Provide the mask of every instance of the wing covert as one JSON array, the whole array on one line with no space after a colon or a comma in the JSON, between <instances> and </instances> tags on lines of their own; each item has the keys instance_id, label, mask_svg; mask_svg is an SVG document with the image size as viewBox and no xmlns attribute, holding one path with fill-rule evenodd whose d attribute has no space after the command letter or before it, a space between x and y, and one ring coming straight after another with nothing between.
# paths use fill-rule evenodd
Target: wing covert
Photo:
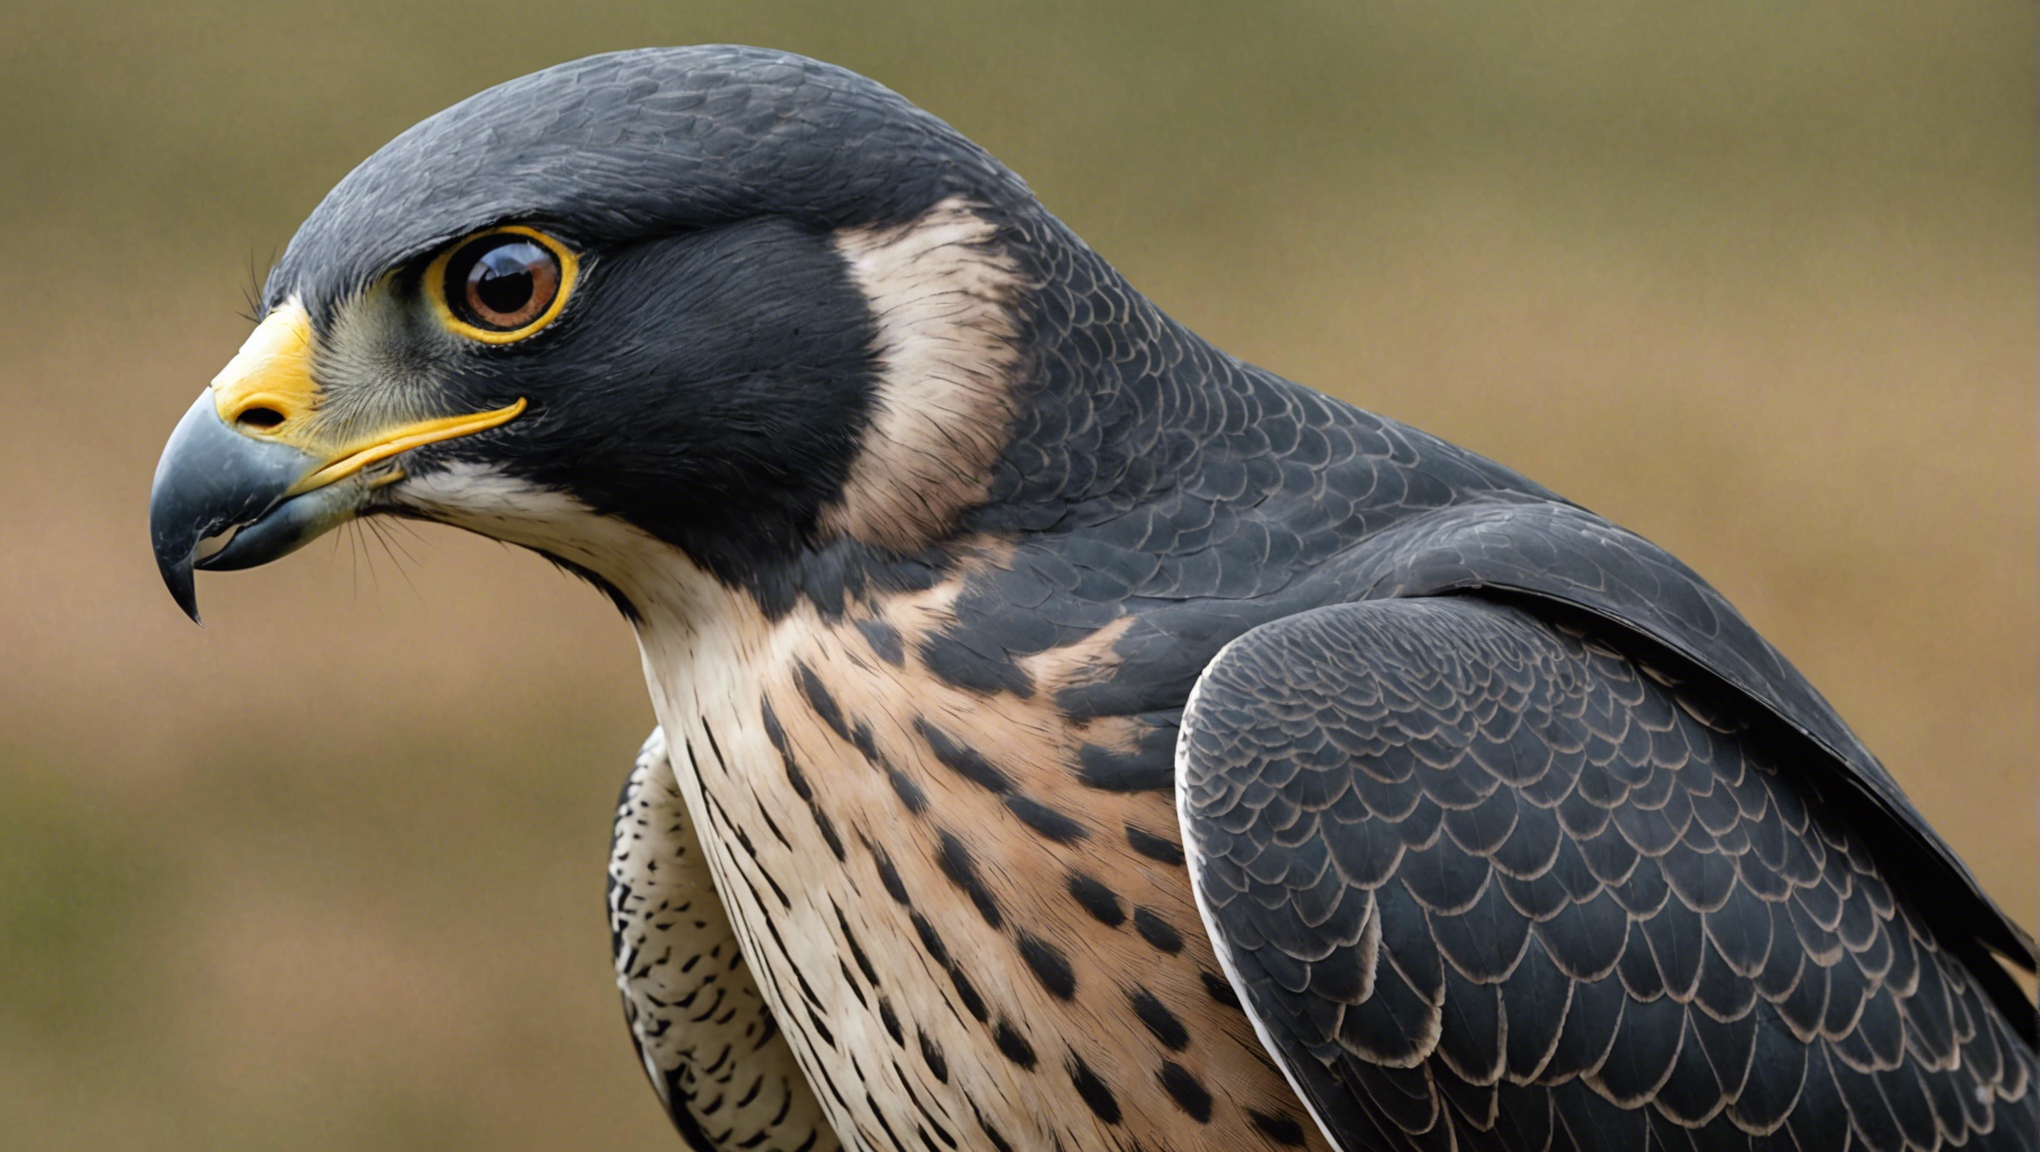
<instances>
[{"instance_id":1,"label":"wing covert","mask_svg":"<svg viewBox=\"0 0 2040 1152\"><path fill-rule=\"evenodd\" d=\"M1621 651L1622 633L1569 631L1509 606L1461 596L1363 602L1320 609L1260 627L1229 646L1204 673L1184 715L1177 765L1181 821L1200 908L1230 977L1270 1049L1330 1136L1348 1149L1829 1148L1847 1131L1863 1149L2032 1148L2040 1139L2034 1058L1959 959L1939 945L1904 891L1893 887L1825 792L1835 784L1792 763L1808 746L1782 738L1775 719L1713 683L1682 685Z\"/></svg>"}]
</instances>

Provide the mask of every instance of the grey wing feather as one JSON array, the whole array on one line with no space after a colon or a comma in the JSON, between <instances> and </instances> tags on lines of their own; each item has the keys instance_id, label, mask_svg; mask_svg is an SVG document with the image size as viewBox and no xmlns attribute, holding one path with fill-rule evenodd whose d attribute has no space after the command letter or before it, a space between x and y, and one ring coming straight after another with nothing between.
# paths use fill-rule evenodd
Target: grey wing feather
<instances>
[{"instance_id":1,"label":"grey wing feather","mask_svg":"<svg viewBox=\"0 0 2040 1152\"><path fill-rule=\"evenodd\" d=\"M627 1023L649 1078L684 1141L693 1152L829 1152L841 1149L747 966L678 792L663 731L652 731L621 791L613 834L608 889L613 955Z\"/></svg>"},{"instance_id":2,"label":"grey wing feather","mask_svg":"<svg viewBox=\"0 0 2040 1152\"><path fill-rule=\"evenodd\" d=\"M1345 599L1407 597L1482 590L1523 594L1602 616L1663 646L1736 689L1828 752L1833 764L1809 766L1820 775L1832 775L1870 804L1872 821L1890 821L1901 838L1887 847L1914 857L1906 863L1946 872L1948 907L1976 942L2031 972L2040 956L2032 936L2003 913L1821 694L1720 595L1684 564L1657 545L1575 506L1558 503L1474 503L1414 517L1369 540L1349 578L1357 585ZM2023 996L2008 978L1993 975L1993 995L2005 1004ZM2023 1036L2040 1041L2032 1021L2020 1021ZM1947 941L1974 952L1969 940Z\"/></svg>"},{"instance_id":3,"label":"grey wing feather","mask_svg":"<svg viewBox=\"0 0 2040 1152\"><path fill-rule=\"evenodd\" d=\"M1345 1148L1528 1152L1545 1149L2030 1149L2040 1146L2035 1056L1962 960L1935 940L1914 890L1884 874L1833 794L1841 782L1793 761L1819 752L1785 736L1775 718L1713 680L1682 685L1640 661L1627 632L1557 626L1510 605L1456 596L1339 604L1261 626L1227 647L1204 673L1184 714L1177 769L1184 840L1206 926L1264 1041L1332 1139Z\"/></svg>"}]
</instances>

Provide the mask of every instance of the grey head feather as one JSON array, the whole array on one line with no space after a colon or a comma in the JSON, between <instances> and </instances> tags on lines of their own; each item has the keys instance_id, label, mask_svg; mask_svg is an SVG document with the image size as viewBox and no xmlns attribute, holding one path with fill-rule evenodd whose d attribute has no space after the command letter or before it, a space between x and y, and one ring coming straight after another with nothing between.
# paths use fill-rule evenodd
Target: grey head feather
<instances>
[{"instance_id":1,"label":"grey head feather","mask_svg":"<svg viewBox=\"0 0 2040 1152\"><path fill-rule=\"evenodd\" d=\"M962 195L990 205L1021 205L1031 200L1023 181L953 128L872 80L811 59L766 49L710 45L632 50L587 57L500 84L430 117L398 136L342 179L302 225L267 281L266 307L297 294L313 311L359 290L391 268L470 232L506 221L530 221L556 230L567 242L590 246L761 216L783 216L822 228L903 223L949 195Z\"/></svg>"}]
</instances>

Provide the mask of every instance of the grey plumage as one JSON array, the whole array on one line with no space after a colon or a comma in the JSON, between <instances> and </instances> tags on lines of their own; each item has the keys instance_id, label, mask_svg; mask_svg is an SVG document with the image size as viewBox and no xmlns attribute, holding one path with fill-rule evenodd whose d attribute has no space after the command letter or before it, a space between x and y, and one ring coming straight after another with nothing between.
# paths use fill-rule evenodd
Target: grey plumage
<instances>
[{"instance_id":1,"label":"grey plumage","mask_svg":"<svg viewBox=\"0 0 2040 1152\"><path fill-rule=\"evenodd\" d=\"M2040 1141L2033 1008L1996 959L2032 970L2034 941L2001 913L1824 699L1705 581L1662 550L1490 460L1235 360L1171 320L1036 202L1019 179L948 126L861 77L780 53L719 47L623 53L572 63L488 91L408 131L342 181L296 236L267 285L304 411L275 412L305 461L450 419L481 418L360 473L344 512L435 518L535 548L600 585L635 624L662 728L624 789L611 876L612 925L634 1039L683 1136L697 1147L819 1145L821 1117L851 1146L1599 1149L2027 1148ZM176 587L218 532L285 522L306 494L254 462L277 435L200 404L157 477L157 558ZM474 340L434 318L434 259L508 224L570 253L580 274L555 319L503 340Z\"/></svg>"}]
</instances>

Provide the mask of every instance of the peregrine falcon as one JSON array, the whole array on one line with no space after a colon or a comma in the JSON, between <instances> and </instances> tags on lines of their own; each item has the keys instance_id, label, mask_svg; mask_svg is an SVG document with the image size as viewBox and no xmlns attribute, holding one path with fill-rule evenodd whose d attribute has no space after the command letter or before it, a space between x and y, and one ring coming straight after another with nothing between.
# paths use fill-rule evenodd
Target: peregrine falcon
<instances>
[{"instance_id":1,"label":"peregrine falcon","mask_svg":"<svg viewBox=\"0 0 2040 1152\"><path fill-rule=\"evenodd\" d=\"M601 589L634 626L659 724L623 788L609 873L617 976L643 1065L688 1146L699 1149L1912 1150L2040 1148L2035 1012L2010 970L2033 970L2036 952L1833 709L1719 594L1669 553L1488 459L1235 360L1167 317L1041 205L1017 176L948 125L866 78L777 51L700 46L598 55L500 85L417 124L357 167L315 208L267 279L259 326L171 433L151 495L153 547L172 594L195 617L194 572L262 565L355 516L431 519L533 549Z\"/></svg>"}]
</instances>

